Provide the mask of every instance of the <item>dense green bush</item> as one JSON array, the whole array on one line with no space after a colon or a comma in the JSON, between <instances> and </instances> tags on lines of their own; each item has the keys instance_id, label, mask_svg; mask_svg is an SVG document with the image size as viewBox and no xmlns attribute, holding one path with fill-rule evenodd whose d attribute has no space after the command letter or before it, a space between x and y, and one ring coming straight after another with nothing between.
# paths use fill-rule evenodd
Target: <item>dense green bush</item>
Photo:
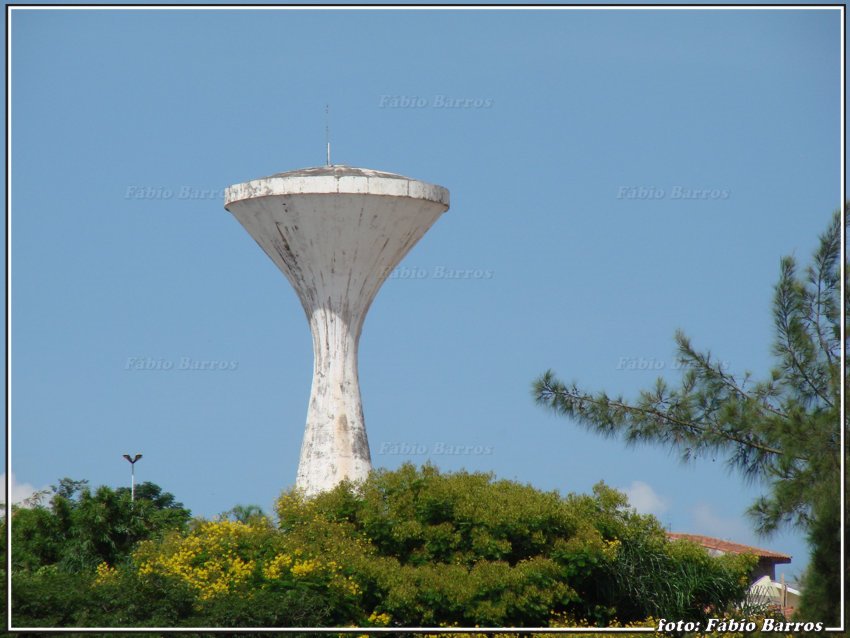
<instances>
[{"instance_id":1,"label":"dense green bush","mask_svg":"<svg viewBox=\"0 0 850 638\"><path fill-rule=\"evenodd\" d=\"M712 558L701 548L683 541L669 542L656 519L631 511L623 495L599 483L591 495L561 495L481 474L441 474L435 467L406 465L396 471L374 471L363 485L345 484L308 500L295 491L283 493L276 504L277 522L252 511L245 516L187 523L188 513L171 500L141 499L128 512L120 494L106 488L54 496L50 508L17 509L14 514L14 550L13 604L17 626L341 627L346 626L562 626L573 623L595 626L642 622L653 616L697 620L726 611L744 596L752 560L739 557Z\"/></svg>"},{"instance_id":2,"label":"dense green bush","mask_svg":"<svg viewBox=\"0 0 850 638\"><path fill-rule=\"evenodd\" d=\"M442 474L432 465L419 469L407 464L395 472L377 471L359 488L344 484L307 502L291 492L283 495L276 506L281 528L289 532L333 521L351 538L367 545L373 552L349 563L364 590L364 603L371 613L387 613L396 625L427 626L443 623L470 626L546 626L553 615L561 613L603 625L615 618L625 623L660 616L697 620L726 609L745 594L752 558L734 557L711 558L704 550L684 541L670 542L656 518L633 513L623 495L600 483L591 495L559 495L509 481L498 481L485 474Z\"/></svg>"},{"instance_id":3,"label":"dense green bush","mask_svg":"<svg viewBox=\"0 0 850 638\"><path fill-rule=\"evenodd\" d=\"M103 485L92 493L85 481L62 479L59 486L55 487L48 506L37 504L32 507L13 507L12 570L33 572L42 567L56 565L64 572L89 572L103 562L112 565L128 560L137 543L141 540L161 536L166 530L185 529L190 518L190 512L157 485L147 482L137 485L135 501L131 501L130 489L124 488L112 489Z\"/></svg>"}]
</instances>

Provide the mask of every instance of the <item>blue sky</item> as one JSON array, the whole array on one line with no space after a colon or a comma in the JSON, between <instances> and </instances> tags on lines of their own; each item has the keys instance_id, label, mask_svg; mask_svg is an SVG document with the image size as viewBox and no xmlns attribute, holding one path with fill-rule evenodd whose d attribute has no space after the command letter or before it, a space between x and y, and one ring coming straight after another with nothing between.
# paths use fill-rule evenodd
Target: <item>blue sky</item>
<instances>
[{"instance_id":1,"label":"blue sky","mask_svg":"<svg viewBox=\"0 0 850 638\"><path fill-rule=\"evenodd\" d=\"M280 492L294 483L312 371L311 339L302 309L285 278L223 207L223 187L274 173L325 163L325 103L330 103L333 162L400 173L449 188L453 204L386 282L370 310L360 344L360 380L374 466L431 462L443 469L487 471L549 490L586 493L600 480L629 493L636 508L655 513L672 531L702 533L793 554L785 577L799 576L806 563L806 545L798 533L758 539L743 514L762 488L728 474L720 457L684 466L668 451L601 439L533 405L530 383L547 368L586 387L632 397L660 375L675 382L673 334L680 328L736 371L763 375L771 366L771 298L781 255L794 254L804 263L840 202L840 12L813 10L349 11L15 10L12 21L12 465L17 493L46 486L65 476L116 486L130 481L124 453L144 453L136 474L171 491L197 515L213 516L239 503L270 507Z\"/></svg>"}]
</instances>

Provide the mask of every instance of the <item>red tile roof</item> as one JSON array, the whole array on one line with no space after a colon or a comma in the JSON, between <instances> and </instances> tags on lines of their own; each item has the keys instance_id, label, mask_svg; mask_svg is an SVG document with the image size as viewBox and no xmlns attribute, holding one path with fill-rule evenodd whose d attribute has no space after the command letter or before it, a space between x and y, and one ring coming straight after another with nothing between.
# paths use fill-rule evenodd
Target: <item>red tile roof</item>
<instances>
[{"instance_id":1,"label":"red tile roof","mask_svg":"<svg viewBox=\"0 0 850 638\"><path fill-rule=\"evenodd\" d=\"M667 535L671 540L684 539L694 542L708 549L719 551L724 553L739 554L752 554L760 558L765 558L776 564L791 562L791 556L768 550L701 535L668 532Z\"/></svg>"}]
</instances>

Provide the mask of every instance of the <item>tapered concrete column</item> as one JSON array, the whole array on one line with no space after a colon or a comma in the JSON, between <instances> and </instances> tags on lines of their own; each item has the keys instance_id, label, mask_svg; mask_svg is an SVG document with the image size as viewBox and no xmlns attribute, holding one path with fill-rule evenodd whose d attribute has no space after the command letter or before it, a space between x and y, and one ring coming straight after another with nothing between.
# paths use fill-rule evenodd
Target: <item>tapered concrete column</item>
<instances>
[{"instance_id":1,"label":"tapered concrete column","mask_svg":"<svg viewBox=\"0 0 850 638\"><path fill-rule=\"evenodd\" d=\"M363 415L358 376L357 352L359 337L359 327L349 325L349 321L337 309L317 308L312 314L310 321L314 355L313 378L306 427L298 470L296 485L311 493L332 487L346 477L356 481L365 478L371 468L370 453Z\"/></svg>"},{"instance_id":2,"label":"tapered concrete column","mask_svg":"<svg viewBox=\"0 0 850 638\"><path fill-rule=\"evenodd\" d=\"M284 173L229 187L225 195L225 207L235 216L294 286L305 311L313 337L314 373L296 483L308 496L329 489L345 478L357 481L365 479L372 466L361 404L357 364L358 344L365 316L382 283L398 263L449 206L448 190L395 174L343 166L327 166Z\"/></svg>"}]
</instances>

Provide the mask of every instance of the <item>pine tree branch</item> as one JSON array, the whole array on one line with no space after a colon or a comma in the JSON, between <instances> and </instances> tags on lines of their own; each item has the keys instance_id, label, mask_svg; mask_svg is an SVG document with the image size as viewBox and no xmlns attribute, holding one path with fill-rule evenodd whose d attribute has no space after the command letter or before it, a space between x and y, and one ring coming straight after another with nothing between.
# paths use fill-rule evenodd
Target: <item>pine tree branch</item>
<instances>
[{"instance_id":1,"label":"pine tree branch","mask_svg":"<svg viewBox=\"0 0 850 638\"><path fill-rule=\"evenodd\" d=\"M840 277L840 270L837 266L840 255L840 213L836 210L829 229L820 238L820 245L814 256L814 264L807 267L808 284L815 289L814 295L805 290L805 298L808 312L804 318L817 338L817 342L826 359L827 366L833 366L838 359L839 354L835 350L838 345L825 334L822 319L835 323L838 314L835 302L838 292L837 287Z\"/></svg>"},{"instance_id":2,"label":"pine tree branch","mask_svg":"<svg viewBox=\"0 0 850 638\"><path fill-rule=\"evenodd\" d=\"M574 401L590 403L599 406L613 407L628 413L635 413L656 418L674 425L707 435L714 435L742 446L781 457L788 456L793 459L808 462L807 458L788 454L782 450L767 445L744 439L728 432L702 425L693 421L679 419L667 412L634 406L619 401L607 399L603 401L587 395L571 394L560 384L555 388L548 380L542 379L543 385L539 395L541 402L551 403L553 398L558 398L566 402ZM579 418L588 418L580 414Z\"/></svg>"},{"instance_id":3,"label":"pine tree branch","mask_svg":"<svg viewBox=\"0 0 850 638\"><path fill-rule=\"evenodd\" d=\"M686 354L694 359L699 363L703 370L709 370L727 387L734 393L748 402L764 409L780 418L787 419L788 415L772 405L765 399L759 400L748 393L736 383L734 376L725 374L720 367L712 366L708 358L704 355L696 351L692 348L688 339L680 331L676 337L679 344L680 350L684 350Z\"/></svg>"},{"instance_id":4,"label":"pine tree branch","mask_svg":"<svg viewBox=\"0 0 850 638\"><path fill-rule=\"evenodd\" d=\"M817 292L815 306L816 304L814 327L815 325L815 331L818 336L818 342L827 359L828 366L835 365L832 353L826 342L822 329L820 320L822 315L822 286L823 280L819 273L817 284Z\"/></svg>"},{"instance_id":5,"label":"pine tree branch","mask_svg":"<svg viewBox=\"0 0 850 638\"><path fill-rule=\"evenodd\" d=\"M794 305L791 297L794 284L794 267L792 258L783 258L782 263L782 276L776 290L776 303L778 307L775 317L779 334L784 341L784 347L781 351L792 368L820 399L829 406L833 407L832 401L824 395L822 390L811 378L800 360L796 345L793 341L793 328L790 322Z\"/></svg>"},{"instance_id":6,"label":"pine tree branch","mask_svg":"<svg viewBox=\"0 0 850 638\"><path fill-rule=\"evenodd\" d=\"M796 370L803 380L811 387L815 394L817 396L830 407L833 407L833 402L826 396L815 382L811 378L802 365L796 352L786 338L786 342L789 346L789 352L793 364Z\"/></svg>"},{"instance_id":7,"label":"pine tree branch","mask_svg":"<svg viewBox=\"0 0 850 638\"><path fill-rule=\"evenodd\" d=\"M824 305L833 299L833 295L839 294L838 285L840 278L840 268L838 264L841 257L841 216L836 210L831 227L821 238L821 249L819 253L820 258L818 266L818 293L819 311L822 307L821 302L822 285L826 285L828 294ZM818 334L821 340L821 345L830 365L834 365L840 355L839 353L834 353L823 333L820 323L820 318L824 313L818 312ZM837 319L836 306L830 303L826 311L832 310L833 317ZM850 208L845 207L844 214L846 220ZM831 318L827 315L827 319Z\"/></svg>"}]
</instances>

